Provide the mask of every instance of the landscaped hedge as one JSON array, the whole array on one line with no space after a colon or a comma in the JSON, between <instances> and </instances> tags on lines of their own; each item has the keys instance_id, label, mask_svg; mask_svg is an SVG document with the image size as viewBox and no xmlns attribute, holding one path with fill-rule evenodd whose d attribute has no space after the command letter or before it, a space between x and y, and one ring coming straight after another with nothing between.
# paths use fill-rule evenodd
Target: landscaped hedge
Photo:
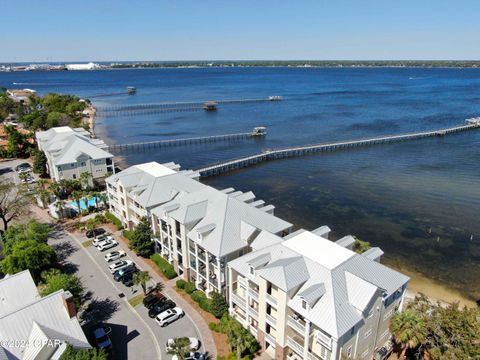
<instances>
[{"instance_id":1,"label":"landscaped hedge","mask_svg":"<svg viewBox=\"0 0 480 360\"><path fill-rule=\"evenodd\" d=\"M181 290L185 289L185 286L187 283L185 280L181 279L180 279L176 281L176 287L179 289L183 289Z\"/></svg>"},{"instance_id":2,"label":"landscaped hedge","mask_svg":"<svg viewBox=\"0 0 480 360\"><path fill-rule=\"evenodd\" d=\"M184 287L185 292L188 294L192 295L192 293L196 291L196 288L195 283L191 282L187 282Z\"/></svg>"},{"instance_id":3,"label":"landscaped hedge","mask_svg":"<svg viewBox=\"0 0 480 360\"><path fill-rule=\"evenodd\" d=\"M116 226L117 230L122 230L123 228L123 226L120 220L111 213L110 212L106 212L105 217L112 222L112 224Z\"/></svg>"},{"instance_id":4,"label":"landscaped hedge","mask_svg":"<svg viewBox=\"0 0 480 360\"><path fill-rule=\"evenodd\" d=\"M166 279L171 279L176 278L177 274L174 269L174 268L168 261L163 258L158 254L153 254L150 258L157 266L162 273L168 278Z\"/></svg>"},{"instance_id":5,"label":"landscaped hedge","mask_svg":"<svg viewBox=\"0 0 480 360\"><path fill-rule=\"evenodd\" d=\"M205 294L201 291L199 290L195 290L191 295L192 300L194 300L200 307L202 309L208 312L210 311L211 301L211 300L207 298Z\"/></svg>"},{"instance_id":6,"label":"landscaped hedge","mask_svg":"<svg viewBox=\"0 0 480 360\"><path fill-rule=\"evenodd\" d=\"M123 236L129 240L131 240L134 233L134 231L128 230L123 230L122 233Z\"/></svg>"}]
</instances>

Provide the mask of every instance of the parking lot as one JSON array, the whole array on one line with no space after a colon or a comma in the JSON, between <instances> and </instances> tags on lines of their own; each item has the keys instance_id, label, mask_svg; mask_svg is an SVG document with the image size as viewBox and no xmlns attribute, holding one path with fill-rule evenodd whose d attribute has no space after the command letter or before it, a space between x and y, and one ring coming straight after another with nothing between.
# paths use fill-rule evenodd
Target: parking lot
<instances>
[{"instance_id":1,"label":"parking lot","mask_svg":"<svg viewBox=\"0 0 480 360\"><path fill-rule=\"evenodd\" d=\"M145 323L147 323L160 345L162 355L162 359L169 359L172 357L166 353L165 344L169 338L182 337L196 337L202 342L202 337L197 328L189 316L185 316L162 328L158 325L156 321L148 316L148 311L141 303L135 307L135 310ZM105 254L117 250L127 251L128 249L121 243L112 248L102 252L92 245L85 247L85 249L88 253L100 267L105 274L115 286L119 294L124 294L126 299L130 299L135 296L142 293L143 291L140 285L128 287L114 280L108 266L114 263L115 261L108 263L104 258ZM85 235L78 239L83 244L92 239L87 239ZM128 255L121 258L123 260L132 260ZM142 271L146 270L137 264L137 267ZM155 282L151 281L149 285L154 286ZM202 345L199 351L203 351L203 345Z\"/></svg>"}]
</instances>

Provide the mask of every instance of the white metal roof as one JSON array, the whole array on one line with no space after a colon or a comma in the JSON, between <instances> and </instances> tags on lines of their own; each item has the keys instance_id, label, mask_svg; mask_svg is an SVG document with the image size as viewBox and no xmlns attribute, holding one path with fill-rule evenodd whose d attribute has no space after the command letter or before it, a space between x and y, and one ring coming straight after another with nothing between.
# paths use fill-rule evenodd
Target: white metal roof
<instances>
[{"instance_id":1,"label":"white metal roof","mask_svg":"<svg viewBox=\"0 0 480 360\"><path fill-rule=\"evenodd\" d=\"M285 241L283 245L307 257L313 261L329 269L333 269L356 254L354 252L337 245L331 241L306 231Z\"/></svg>"},{"instance_id":2,"label":"white metal roof","mask_svg":"<svg viewBox=\"0 0 480 360\"><path fill-rule=\"evenodd\" d=\"M0 317L16 309L41 298L38 292L29 270L25 270L13 275L7 275L4 279L0 280Z\"/></svg>"}]
</instances>

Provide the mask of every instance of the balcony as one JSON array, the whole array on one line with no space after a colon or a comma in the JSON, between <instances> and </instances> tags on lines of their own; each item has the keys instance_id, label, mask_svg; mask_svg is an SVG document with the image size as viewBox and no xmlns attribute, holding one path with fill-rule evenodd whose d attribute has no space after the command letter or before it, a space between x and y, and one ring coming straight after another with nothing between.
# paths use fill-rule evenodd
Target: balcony
<instances>
[{"instance_id":1,"label":"balcony","mask_svg":"<svg viewBox=\"0 0 480 360\"><path fill-rule=\"evenodd\" d=\"M290 327L299 333L303 335L304 334L306 329L304 320L299 319L295 319L295 318L289 315L288 318L287 322Z\"/></svg>"},{"instance_id":2,"label":"balcony","mask_svg":"<svg viewBox=\"0 0 480 360\"><path fill-rule=\"evenodd\" d=\"M310 360L322 360L321 358L310 352L308 352L307 355L307 359Z\"/></svg>"},{"instance_id":3,"label":"balcony","mask_svg":"<svg viewBox=\"0 0 480 360\"><path fill-rule=\"evenodd\" d=\"M246 306L246 300L236 294L232 292L232 301L238 305L239 306L243 308L247 307Z\"/></svg>"},{"instance_id":4,"label":"balcony","mask_svg":"<svg viewBox=\"0 0 480 360\"><path fill-rule=\"evenodd\" d=\"M254 319L258 320L258 311L255 309L251 307L248 308L249 313Z\"/></svg>"},{"instance_id":5,"label":"balcony","mask_svg":"<svg viewBox=\"0 0 480 360\"><path fill-rule=\"evenodd\" d=\"M272 347L275 347L276 344L275 337L270 334L266 333L265 334L265 340L269 342Z\"/></svg>"},{"instance_id":6,"label":"balcony","mask_svg":"<svg viewBox=\"0 0 480 360\"><path fill-rule=\"evenodd\" d=\"M266 296L267 303L269 303L271 305L276 307L277 305L277 301L272 295L267 293Z\"/></svg>"},{"instance_id":7,"label":"balcony","mask_svg":"<svg viewBox=\"0 0 480 360\"><path fill-rule=\"evenodd\" d=\"M276 320L272 315L268 314L266 314L266 319L269 324L275 327L276 325Z\"/></svg>"},{"instance_id":8,"label":"balcony","mask_svg":"<svg viewBox=\"0 0 480 360\"><path fill-rule=\"evenodd\" d=\"M299 355L303 357L303 354L304 348L303 344L300 344L301 339L298 337L297 336L293 337L287 336L287 346L292 350L299 354Z\"/></svg>"},{"instance_id":9,"label":"balcony","mask_svg":"<svg viewBox=\"0 0 480 360\"><path fill-rule=\"evenodd\" d=\"M259 296L258 292L252 289L253 288L248 288L248 292L251 298L258 302Z\"/></svg>"},{"instance_id":10,"label":"balcony","mask_svg":"<svg viewBox=\"0 0 480 360\"><path fill-rule=\"evenodd\" d=\"M329 350L331 350L332 340L332 338L326 334L322 333L324 332L319 331L316 335L316 339Z\"/></svg>"}]
</instances>

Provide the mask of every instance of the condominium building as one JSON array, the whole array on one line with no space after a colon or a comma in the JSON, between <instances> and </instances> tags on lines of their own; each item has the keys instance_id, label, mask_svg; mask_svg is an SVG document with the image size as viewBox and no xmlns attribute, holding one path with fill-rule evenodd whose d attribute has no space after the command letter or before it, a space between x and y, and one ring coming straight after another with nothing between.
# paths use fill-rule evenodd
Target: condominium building
<instances>
[{"instance_id":1,"label":"condominium building","mask_svg":"<svg viewBox=\"0 0 480 360\"><path fill-rule=\"evenodd\" d=\"M13 275L9 275L0 281L0 359L34 359L38 360L59 359L61 355L69 344L76 348L91 348L76 316L76 310L72 295L68 291L60 290L46 296L41 297L28 270Z\"/></svg>"},{"instance_id":2,"label":"condominium building","mask_svg":"<svg viewBox=\"0 0 480 360\"><path fill-rule=\"evenodd\" d=\"M104 179L107 175L115 172L113 160L113 155L107 151L108 147L102 140L90 138L90 133L82 128L72 128L66 126L52 128L46 131L41 131L36 133L36 137L39 149L45 153L47 160L47 170L53 180L58 181L62 179L72 180L75 179L80 179L80 175L85 172L90 174L93 181L98 181Z\"/></svg>"},{"instance_id":3,"label":"condominium building","mask_svg":"<svg viewBox=\"0 0 480 360\"><path fill-rule=\"evenodd\" d=\"M142 217L151 218L151 209L167 202L183 194L203 188L205 186L197 181L199 175L191 171L181 171L180 166L174 163L170 163L160 164L156 162L150 162L133 166L111 176L106 179L107 194L109 199L110 210L115 216L121 220L125 228L132 229L138 224Z\"/></svg>"},{"instance_id":4,"label":"condominium building","mask_svg":"<svg viewBox=\"0 0 480 360\"><path fill-rule=\"evenodd\" d=\"M259 234L254 244L258 249L228 263L228 296L230 313L252 333L270 356L277 359L300 360L337 360L343 357L355 359L373 359L379 349L390 341L389 322L394 312L401 310L405 291L409 278L379 263L383 251L375 247L360 255L349 249L355 240L350 236L341 239L335 243L328 239L329 228L324 226L312 232L300 230L284 238L265 232Z\"/></svg>"},{"instance_id":5,"label":"condominium building","mask_svg":"<svg viewBox=\"0 0 480 360\"><path fill-rule=\"evenodd\" d=\"M177 272L187 280L195 282L197 288L203 290L208 295L214 292L226 294L226 265L228 261L235 259L251 251L254 247L255 239L263 230L282 237L290 232L293 225L273 215L274 207L261 200L255 200L255 195L251 192L235 191L232 187L221 191L208 186L203 185L202 189L183 194L151 210L153 229L155 236L156 249L165 258L173 264Z\"/></svg>"}]
</instances>

